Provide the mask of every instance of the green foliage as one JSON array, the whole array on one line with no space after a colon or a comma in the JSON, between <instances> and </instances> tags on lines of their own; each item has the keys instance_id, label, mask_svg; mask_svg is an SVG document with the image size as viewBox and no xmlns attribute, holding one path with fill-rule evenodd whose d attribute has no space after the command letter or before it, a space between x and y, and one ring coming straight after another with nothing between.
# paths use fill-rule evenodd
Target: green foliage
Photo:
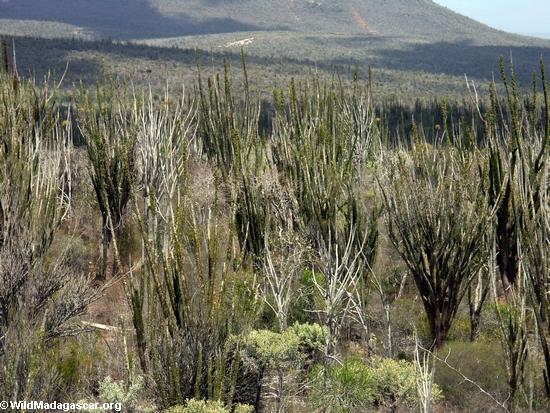
<instances>
[{"instance_id":1,"label":"green foliage","mask_svg":"<svg viewBox=\"0 0 550 413\"><path fill-rule=\"evenodd\" d=\"M123 212L129 200L131 187L135 173L133 169L136 133L130 120L121 113L124 106L113 84L98 86L95 98L90 95L83 96L81 119L81 131L85 140L90 164L90 175L96 194L98 205L104 222L104 226L108 227L108 234L118 229L121 222Z\"/></svg>"},{"instance_id":2,"label":"green foliage","mask_svg":"<svg viewBox=\"0 0 550 413\"><path fill-rule=\"evenodd\" d=\"M244 341L245 350L249 356L261 361L263 363L271 366L277 369L288 367L299 362L301 357L300 348L300 339L292 330L287 330L282 333L278 333L267 330L254 330L247 335Z\"/></svg>"},{"instance_id":3,"label":"green foliage","mask_svg":"<svg viewBox=\"0 0 550 413\"><path fill-rule=\"evenodd\" d=\"M278 333L267 330L252 331L243 339L243 349L246 357L256 361L259 365L262 372L265 370L270 371L275 371L277 375L277 411L282 411L287 408L285 397L285 373L297 368L301 367L307 356L317 348L321 348L324 344L324 341L317 341L323 334L323 329L317 325L299 325L297 324L281 333Z\"/></svg>"},{"instance_id":4,"label":"green foliage","mask_svg":"<svg viewBox=\"0 0 550 413\"><path fill-rule=\"evenodd\" d=\"M323 370L319 367L313 371L314 384L310 396L311 403L316 408L326 407L330 412L369 412L376 406L384 406L392 410L404 408L411 412L419 406L419 399L416 384L417 379L415 369L412 363L402 360L397 361L383 358L375 358L367 363L357 359L346 359L342 365L333 365ZM435 401L442 396L438 386L434 385L433 392Z\"/></svg>"},{"instance_id":5,"label":"green foliage","mask_svg":"<svg viewBox=\"0 0 550 413\"><path fill-rule=\"evenodd\" d=\"M80 130L86 145L89 162L89 171L102 221L102 240L103 244L101 278L105 279L106 275L107 255L107 248L114 239L115 257L113 261L113 273L116 273L116 263L121 260L115 239L122 233L124 213L131 196L131 189L135 176L134 163L136 136L135 123L122 113L125 107L120 92L116 90L114 83L103 85L98 85L95 96L90 93L82 92L80 110Z\"/></svg>"},{"instance_id":6,"label":"green foliage","mask_svg":"<svg viewBox=\"0 0 550 413\"><path fill-rule=\"evenodd\" d=\"M529 102L521 98L516 74L513 65L508 71L502 58L500 64L501 77L505 92L505 99L499 99L494 83L491 88L491 111L486 123L489 147L489 159L484 167L489 185L487 193L488 202L495 208L496 221L491 233L494 238L493 277L499 276L505 295L506 308L502 308L497 304L495 308L506 356L510 395L509 405L511 410L515 410L520 399L519 394L524 384L525 370L529 349L527 300L531 297L536 322L541 331L547 330L548 310L547 289L550 240L548 236L548 157L550 145L548 92L544 64L540 62L543 100L542 104L543 114L539 121L538 112L541 107L538 103L539 90L537 76L533 74L533 93ZM542 372L545 378L547 396L550 401L550 353L544 332L539 343L546 362Z\"/></svg>"},{"instance_id":7,"label":"green foliage","mask_svg":"<svg viewBox=\"0 0 550 413\"><path fill-rule=\"evenodd\" d=\"M81 336L67 339L62 342L58 342L49 355L48 363L56 364L59 386L66 392L73 392L83 388L91 381L95 382L94 378L97 373L96 366L105 361L105 355L101 350L97 344L97 337L93 335L88 336Z\"/></svg>"},{"instance_id":8,"label":"green foliage","mask_svg":"<svg viewBox=\"0 0 550 413\"><path fill-rule=\"evenodd\" d=\"M104 403L106 402L111 403L120 403L124 408L129 410L135 408L144 389L144 378L140 376L135 377L128 385L123 381L114 381L110 376L106 376L99 384L99 393L97 399Z\"/></svg>"},{"instance_id":9,"label":"green foliage","mask_svg":"<svg viewBox=\"0 0 550 413\"><path fill-rule=\"evenodd\" d=\"M372 372L361 360L348 359L341 365L330 366L325 371L320 366L312 371L313 384L309 398L312 406L316 409L323 408L333 413L362 412L369 412L376 397L374 390L374 384Z\"/></svg>"},{"instance_id":10,"label":"green foliage","mask_svg":"<svg viewBox=\"0 0 550 413\"><path fill-rule=\"evenodd\" d=\"M272 200L277 196L269 180L269 169L265 161L264 139L260 135L260 100L251 96L248 87L247 69L243 53L244 89L242 99L238 100L233 83L233 79L228 61L224 61L224 76L222 81L219 75L209 78L204 86L200 71L196 93L199 109L197 134L201 144L201 149L207 157L216 164L224 182L232 192L231 196L235 204L234 212L237 234L244 254L258 260L263 256L265 237L273 225L270 207Z\"/></svg>"},{"instance_id":11,"label":"green foliage","mask_svg":"<svg viewBox=\"0 0 550 413\"><path fill-rule=\"evenodd\" d=\"M246 381L240 374L247 375L246 368L240 369L239 353L230 337L245 334L254 322L260 308L255 277L241 267L241 258L236 242L233 224L221 213L218 189L214 188L214 204L196 209L195 202L188 190L188 182L185 169L175 173L175 186L179 195L176 201L166 197L168 215L158 221L155 234L157 240L154 244L148 239L151 229L148 221L140 220L146 260L145 269L134 275L130 300L138 341L138 348L142 368L152 374L159 404L164 407L182 403L185 399L196 397L231 402L237 386L237 380Z\"/></svg>"},{"instance_id":12,"label":"green foliage","mask_svg":"<svg viewBox=\"0 0 550 413\"><path fill-rule=\"evenodd\" d=\"M483 265L488 256L485 238L491 223L492 211L483 193L483 177L476 171L478 159L475 152L464 154L460 149L434 146L425 143L418 134L414 134L414 148L409 152L399 151L380 183L388 218L388 227L390 239L409 269L422 299L430 327L432 346L440 347L446 339L456 313L471 281Z\"/></svg>"},{"instance_id":13,"label":"green foliage","mask_svg":"<svg viewBox=\"0 0 550 413\"><path fill-rule=\"evenodd\" d=\"M414 409L418 406L419 400L417 389L417 375L413 364L404 360L396 360L381 358L375 358L369 362L375 385L375 392L377 403L393 409L398 406L403 406L410 410ZM441 398L441 393L437 385L434 385L432 389L433 400L436 401Z\"/></svg>"},{"instance_id":14,"label":"green foliage","mask_svg":"<svg viewBox=\"0 0 550 413\"><path fill-rule=\"evenodd\" d=\"M0 366L0 395L7 400L39 398L48 393L55 395L58 376L55 367L47 363L47 354L58 337L77 335L82 329L74 324L75 318L85 312L86 306L97 297L87 275L69 270L63 256L56 256L52 251L53 240L69 210L71 195L71 176L69 162L71 151L71 132L62 119L55 90L41 90L31 81L21 81L16 73L0 73Z\"/></svg>"},{"instance_id":15,"label":"green foliage","mask_svg":"<svg viewBox=\"0 0 550 413\"><path fill-rule=\"evenodd\" d=\"M323 327L317 324L311 324L307 323L303 324L296 323L289 328L292 333L298 337L301 349L307 353L323 349L326 341L326 327Z\"/></svg>"},{"instance_id":16,"label":"green foliage","mask_svg":"<svg viewBox=\"0 0 550 413\"><path fill-rule=\"evenodd\" d=\"M229 413L232 411L227 408L220 402L214 401L208 401L193 399L191 399L186 402L185 406L175 406L170 408L165 411L165 413ZM247 405L237 404L234 409L234 413L251 413L254 411L252 407Z\"/></svg>"},{"instance_id":17,"label":"green foliage","mask_svg":"<svg viewBox=\"0 0 550 413\"><path fill-rule=\"evenodd\" d=\"M282 91L276 90L274 100L279 102L276 107L273 153L274 161L281 177L291 189L297 202L303 231L313 239L315 247L335 241L344 250L350 232L354 234L355 250L362 250L362 256L370 265L374 259L378 234L377 221L379 213L375 207L370 213L357 194L358 179L362 168L377 144L377 135L373 125L373 110L370 104L370 89L357 83L352 85L336 84L325 85L317 78L310 83L297 84L292 79L286 100Z\"/></svg>"},{"instance_id":18,"label":"green foliage","mask_svg":"<svg viewBox=\"0 0 550 413\"><path fill-rule=\"evenodd\" d=\"M202 149L207 156L216 162L225 178L232 172L239 174L242 168L246 168L248 161L246 155L252 154L259 138L259 125L260 105L249 94L249 90L245 89L242 101L239 101L234 89L232 77L228 61L226 60L223 81L219 75L208 78L205 86L200 74L196 93L198 98L199 110L198 135L202 144Z\"/></svg>"},{"instance_id":19,"label":"green foliage","mask_svg":"<svg viewBox=\"0 0 550 413\"><path fill-rule=\"evenodd\" d=\"M548 157L549 107L539 103L537 92L523 103L516 79L505 79L506 102L499 98L493 86L490 109L457 106L444 99L430 107L406 109L400 104L384 106L379 114L371 102L371 83L365 88L357 77L351 85L337 78L325 85L319 77L307 82L292 81L286 95L278 89L273 95L274 118L260 112L260 98L251 98L246 72L240 96L227 67L226 75L196 86L194 99L138 95L131 100L113 86L81 94L78 119L71 120L46 87L42 90L10 73L1 73L0 104L0 395L4 398L42 398L83 392L95 355L71 341L54 340L83 331L76 319L93 299L89 279L67 264L52 246L61 249L72 228L83 218L81 210L71 209L70 137L73 124L84 133L91 180L103 221L104 242L114 242L116 260L128 265L122 284L130 305L141 372L153 389L146 389L142 378L117 383L108 377L99 385L100 401L117 401L135 409L138 396L154 394L159 410L177 404L175 411L250 411L239 402L251 402L258 411L266 395L261 386L276 386L278 410L289 408L292 386L303 379L319 351L325 348L325 365L314 369L310 395L313 407L332 411L417 410L430 393L440 398L439 387L431 387L431 365L416 352L416 363L377 358L374 331L380 301L372 300L370 275L380 267L381 305L393 307L389 320L400 349L408 353L414 324L429 325L435 348L447 339L467 336L467 318L456 318L468 283L485 268L504 270L503 256L516 280L500 297L499 279L493 277L494 303L478 345L450 343L444 358L475 379L512 410L524 408L523 395L535 410L541 406L549 369L547 280L548 276ZM400 287L401 266L387 259L379 265L376 254L394 254L378 248L379 194L385 197L390 238L414 277L419 295ZM474 402L461 404L455 385L471 394L477 387L457 383L456 376L438 365L438 380L458 407L475 408ZM356 335L358 323L369 337L368 362L351 358L338 365L337 351L367 344ZM289 276L284 282L261 297L267 256L275 275ZM386 121L406 113L411 117L399 120L399 134L412 137L412 147L398 145ZM263 303L282 314L278 332L268 330L271 320L259 318ZM93 266L94 255L71 248L82 272ZM424 133L437 118L444 123L433 131L434 142L429 143ZM428 114L428 126L409 122L416 114ZM114 329L88 323L101 329L109 345ZM133 351L125 351L124 362L131 373ZM495 327L504 345L502 352L494 345ZM89 249L93 249L94 233L81 238ZM281 304L274 304L277 291L288 293ZM305 321L287 328L287 312L292 320ZM548 99L543 69L543 95ZM89 316L104 315L94 307ZM370 183L376 173L381 185ZM315 320L328 327L306 323ZM310 383L298 383L302 391ZM498 241L491 245L493 231Z\"/></svg>"}]
</instances>

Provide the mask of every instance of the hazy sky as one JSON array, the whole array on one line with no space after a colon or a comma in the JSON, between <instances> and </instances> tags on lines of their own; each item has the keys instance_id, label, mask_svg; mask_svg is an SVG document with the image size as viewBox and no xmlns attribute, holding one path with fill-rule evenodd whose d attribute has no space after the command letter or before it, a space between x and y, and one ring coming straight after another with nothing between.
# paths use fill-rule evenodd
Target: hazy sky
<instances>
[{"instance_id":1,"label":"hazy sky","mask_svg":"<svg viewBox=\"0 0 550 413\"><path fill-rule=\"evenodd\" d=\"M504 30L519 33L544 33L550 35L550 0L435 0L435 2L494 27Z\"/></svg>"}]
</instances>

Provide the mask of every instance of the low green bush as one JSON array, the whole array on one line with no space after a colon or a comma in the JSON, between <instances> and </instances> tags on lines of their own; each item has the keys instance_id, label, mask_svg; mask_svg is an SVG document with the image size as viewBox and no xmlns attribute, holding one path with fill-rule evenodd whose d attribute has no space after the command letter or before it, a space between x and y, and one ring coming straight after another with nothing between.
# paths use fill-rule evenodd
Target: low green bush
<instances>
[{"instance_id":1,"label":"low green bush","mask_svg":"<svg viewBox=\"0 0 550 413\"><path fill-rule=\"evenodd\" d=\"M99 394L98 399L102 402L117 403L121 403L129 412L131 408L135 407L141 394L144 390L144 379L141 375L136 377L128 384L123 381L114 381L110 376L106 376L99 386Z\"/></svg>"},{"instance_id":2,"label":"low green bush","mask_svg":"<svg viewBox=\"0 0 550 413\"><path fill-rule=\"evenodd\" d=\"M301 349L305 353L311 353L323 349L326 339L326 328L314 323L312 324L306 323L302 324L296 323L288 329L298 337Z\"/></svg>"},{"instance_id":3,"label":"low green bush","mask_svg":"<svg viewBox=\"0 0 550 413\"><path fill-rule=\"evenodd\" d=\"M299 337L290 330L280 333L273 332L269 330L254 330L246 337L245 342L246 353L251 357L271 366L275 368L282 368L288 364L291 364L301 359L301 354L299 350L300 342Z\"/></svg>"},{"instance_id":4,"label":"low green bush","mask_svg":"<svg viewBox=\"0 0 550 413\"><path fill-rule=\"evenodd\" d=\"M221 402L217 401L208 401L193 399L189 399L184 406L180 405L172 407L166 410L165 413L231 413L231 410L225 407ZM252 413L253 409L251 406L239 404L235 408L234 413Z\"/></svg>"},{"instance_id":5,"label":"low green bush","mask_svg":"<svg viewBox=\"0 0 550 413\"><path fill-rule=\"evenodd\" d=\"M313 408L325 407L328 411L336 413L353 412L372 412L375 407L386 407L392 410L402 408L412 412L418 407L419 399L417 392L417 378L415 369L413 364L404 360L397 360L382 358L375 358L366 363L361 360L352 358L347 360L342 364L329 367L325 369L318 367L313 370L313 385L310 394L310 401ZM434 385L433 390L434 400L441 399L441 392L438 386Z\"/></svg>"},{"instance_id":6,"label":"low green bush","mask_svg":"<svg viewBox=\"0 0 550 413\"><path fill-rule=\"evenodd\" d=\"M360 360L356 359L350 359L345 361L342 365L338 365L323 369L320 365L313 369L312 374L313 383L309 399L312 407L315 409L323 408L332 413L365 412L369 411L375 399L374 386L374 378L368 366Z\"/></svg>"},{"instance_id":7,"label":"low green bush","mask_svg":"<svg viewBox=\"0 0 550 413\"><path fill-rule=\"evenodd\" d=\"M369 364L374 381L375 404L388 407L392 409L399 407L404 407L411 411L415 409L418 405L419 400L417 390L417 377L414 365L408 361L402 360L396 360L376 357ZM441 396L441 392L438 386L434 385L432 389L433 399L438 400Z\"/></svg>"}]
</instances>

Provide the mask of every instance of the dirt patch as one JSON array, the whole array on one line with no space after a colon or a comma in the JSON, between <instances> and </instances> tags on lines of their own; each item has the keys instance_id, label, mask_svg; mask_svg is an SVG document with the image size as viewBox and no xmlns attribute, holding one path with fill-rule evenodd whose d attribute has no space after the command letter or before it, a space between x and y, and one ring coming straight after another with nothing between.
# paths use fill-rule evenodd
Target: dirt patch
<instances>
[{"instance_id":1,"label":"dirt patch","mask_svg":"<svg viewBox=\"0 0 550 413\"><path fill-rule=\"evenodd\" d=\"M357 10L353 9L352 13L355 21L359 27L360 27L370 34L377 34L376 30L372 29L367 21Z\"/></svg>"}]
</instances>

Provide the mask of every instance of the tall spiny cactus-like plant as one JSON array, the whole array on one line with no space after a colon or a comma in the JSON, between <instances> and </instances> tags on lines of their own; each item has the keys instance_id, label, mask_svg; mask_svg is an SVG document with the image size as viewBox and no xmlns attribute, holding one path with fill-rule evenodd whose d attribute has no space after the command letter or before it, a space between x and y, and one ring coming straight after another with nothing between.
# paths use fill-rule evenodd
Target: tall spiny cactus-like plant
<instances>
[{"instance_id":1,"label":"tall spiny cactus-like plant","mask_svg":"<svg viewBox=\"0 0 550 413\"><path fill-rule=\"evenodd\" d=\"M244 88L243 99L238 100L234 88L230 65L228 61L224 62L223 80L219 73L213 77L208 78L205 86L200 71L196 93L198 104L198 124L197 137L202 150L210 160L214 161L220 169L224 178L229 177L234 171L237 175L254 154L259 142L259 131L260 101L252 97L249 91L245 57L243 53Z\"/></svg>"},{"instance_id":2,"label":"tall spiny cactus-like plant","mask_svg":"<svg viewBox=\"0 0 550 413\"><path fill-rule=\"evenodd\" d=\"M525 258L523 266L531 292L531 297L540 344L544 360L543 375L547 397L550 401L550 346L547 341L550 334L550 183L550 99L544 64L541 60L541 77L543 93L543 104L542 127L537 127L537 112L538 108L537 99L537 83L534 77L534 83L533 104L531 120L531 134L530 139L522 141L522 172L519 181L519 208L525 211L520 238Z\"/></svg>"},{"instance_id":3,"label":"tall spiny cactus-like plant","mask_svg":"<svg viewBox=\"0 0 550 413\"><path fill-rule=\"evenodd\" d=\"M326 364L332 364L336 359L336 352L340 331L352 305L350 297L356 287L362 272L361 252L354 247L355 230L350 230L344 252L339 250L339 244L330 240L328 244L322 247L319 259L320 274L314 275L313 282L321 297L323 305L320 310L325 316L325 323L327 330L325 349Z\"/></svg>"},{"instance_id":4,"label":"tall spiny cactus-like plant","mask_svg":"<svg viewBox=\"0 0 550 413\"><path fill-rule=\"evenodd\" d=\"M196 110L194 101L187 103L185 92L179 99L173 100L167 89L161 103L156 105L151 91L135 98L133 108L134 112L132 116L137 121L136 158L136 167L137 173L136 188L141 190L143 198L143 218L149 231L149 240L162 241L156 239L156 235L162 233L156 230L158 226L158 220L165 220L171 212L172 205L177 196L178 180L185 176L189 147L195 136L195 120Z\"/></svg>"},{"instance_id":5,"label":"tall spiny cactus-like plant","mask_svg":"<svg viewBox=\"0 0 550 413\"><path fill-rule=\"evenodd\" d=\"M391 240L409 269L422 299L429 324L432 338L431 348L440 348L445 341L461 301L470 283L482 266L486 257L486 246L483 241L491 221L491 210L484 198L481 188L481 180L476 171L476 157L472 154L463 154L457 149L433 147L417 142L410 153L399 151L391 165L389 174L380 180L386 208L389 233Z\"/></svg>"},{"instance_id":6,"label":"tall spiny cactus-like plant","mask_svg":"<svg viewBox=\"0 0 550 413\"><path fill-rule=\"evenodd\" d=\"M142 320L135 325L143 347L141 352L149 357L146 362L154 379L160 404L167 406L182 403L186 398L195 397L232 402L231 396L235 391L231 378L237 374L239 367L238 356L230 345L230 335L240 333L255 312L253 303L251 309L243 308L239 299L243 297L237 293L239 280L235 273L234 248L231 232L225 233L218 210L194 211L192 205L179 204L170 227L168 241L160 248L152 247L146 254L146 268L136 281L132 301L134 320ZM247 286L251 301L256 300L254 283Z\"/></svg>"},{"instance_id":7,"label":"tall spiny cactus-like plant","mask_svg":"<svg viewBox=\"0 0 550 413\"><path fill-rule=\"evenodd\" d=\"M5 400L30 399L51 391L49 380L56 373L44 363L44 352L49 349L53 340L59 337L76 334L83 330L74 322L74 317L83 313L88 305L96 296L86 275L75 273L67 268L62 257L51 256L51 247L56 231L69 211L71 194L70 167L71 144L69 122L62 122L55 94L45 84L41 91L32 81L18 81L15 89L12 76L1 72L0 77L0 365L0 398Z\"/></svg>"},{"instance_id":8,"label":"tall spiny cactus-like plant","mask_svg":"<svg viewBox=\"0 0 550 413\"><path fill-rule=\"evenodd\" d=\"M229 218L220 209L219 178L214 189L215 193L213 205L202 207L198 206L189 190L190 178L187 168L169 162L169 166L161 171L160 179L170 188L169 195L156 199L156 207L151 213L160 219L144 220L141 207L135 208L145 247L143 268L132 276L131 303L142 365L153 377L159 403L164 406L180 404L185 400L193 397L232 402L236 389L236 381L241 373L239 358L231 337L244 331L257 314L256 284L240 267L242 260L236 242L231 210ZM149 239L151 221L155 223L155 239ZM145 157L153 155L154 151L143 151ZM188 163L187 154L181 161Z\"/></svg>"},{"instance_id":9,"label":"tall spiny cactus-like plant","mask_svg":"<svg viewBox=\"0 0 550 413\"><path fill-rule=\"evenodd\" d=\"M213 161L220 172L226 188L231 192L236 205L235 216L239 240L246 256L251 255L256 265L260 265L264 248L264 239L270 227L270 197L274 193L262 178L268 178L271 173L266 157L265 138L260 135L259 129L261 104L259 99L252 97L249 89L245 56L242 54L244 83L242 97L239 101L234 89L233 79L227 60L222 80L219 74L208 79L206 87L200 75L196 92L198 104L198 120L197 141L209 160Z\"/></svg>"},{"instance_id":10,"label":"tall spiny cactus-like plant","mask_svg":"<svg viewBox=\"0 0 550 413\"><path fill-rule=\"evenodd\" d=\"M373 265L378 238L378 217L381 209L367 203L360 193L369 191L361 186L366 174L372 173L367 166L378 143L377 131L374 126L374 116L370 101L370 90L356 82L348 88L341 81L324 84L317 78L310 83L298 85L292 80L286 100L282 91L275 91L274 97L276 113L271 149L272 159L277 168L280 182L289 189L296 200L295 227L308 238L312 247L319 250L318 275L314 277L314 283L322 297L322 305L319 311L323 313L328 331L326 349L327 362L332 362L335 356L340 330L350 311L358 287L361 283L366 284L367 269Z\"/></svg>"},{"instance_id":11,"label":"tall spiny cactus-like plant","mask_svg":"<svg viewBox=\"0 0 550 413\"><path fill-rule=\"evenodd\" d=\"M515 80L512 73L512 85L508 91L508 105L507 110L512 118L511 138L502 145L501 151L497 153L498 163L502 165L506 174L503 192L510 194L508 198L509 204L500 207L509 209L510 222L507 226L515 228L515 232L505 234L512 238L511 242L515 247L513 252L518 263L518 279L506 296L507 303L513 310L514 314L523 314L530 298L534 312L536 324L538 328L542 352L545 362L543 373L547 395L550 399L550 351L547 338L550 333L550 302L548 296L550 281L550 227L548 219L548 192L550 188L549 173L550 133L550 106L546 76L543 62L541 61L541 75L543 94L543 112L541 122L539 118L538 90L536 76L534 79L532 105L528 107L522 103L514 89ZM504 335L508 358L509 381L512 396L511 400L515 404L517 392L523 381L523 372L527 349L527 333L524 320L516 321L511 315L506 322L507 328ZM502 249L497 249L497 256L502 253ZM496 262L501 265L502 259Z\"/></svg>"},{"instance_id":12,"label":"tall spiny cactus-like plant","mask_svg":"<svg viewBox=\"0 0 550 413\"><path fill-rule=\"evenodd\" d=\"M1 41L2 57L2 70L5 75L9 72L9 51L6 36L3 36Z\"/></svg>"},{"instance_id":13,"label":"tall spiny cactus-like plant","mask_svg":"<svg viewBox=\"0 0 550 413\"><path fill-rule=\"evenodd\" d=\"M370 102L370 91L355 83L350 94L342 83L323 84L315 78L310 86L309 82L298 87L293 80L290 85L288 102L280 91L275 93L276 113L273 143L273 158L284 183L291 188L298 204L302 229L314 238L318 238L316 245L327 244L329 240L340 243L341 251L345 250L350 229L356 231L354 238L355 248L364 248L364 256L373 261L376 242L377 226L372 224L377 221L377 212L369 214L357 195L359 178L377 142L376 131L373 126L374 117ZM363 244L364 232L369 229L369 243Z\"/></svg>"},{"instance_id":14,"label":"tall spiny cactus-like plant","mask_svg":"<svg viewBox=\"0 0 550 413\"><path fill-rule=\"evenodd\" d=\"M80 122L79 127L86 144L89 163L89 171L102 221L102 259L99 275L102 280L106 278L109 247L114 240L115 254L113 261L113 276L116 271L118 257L117 239L122 230L124 213L131 196L132 185L135 178L135 146L137 134L136 126L137 122L124 112L128 106L123 103L124 98L118 94L113 84L97 86L95 97L88 93L83 93L81 104Z\"/></svg>"},{"instance_id":15,"label":"tall spiny cactus-like plant","mask_svg":"<svg viewBox=\"0 0 550 413\"><path fill-rule=\"evenodd\" d=\"M518 410L520 390L523 384L529 346L527 326L529 298L530 296L539 329L548 315L547 299L548 273L547 267L548 229L545 219L548 185L548 161L549 145L548 96L544 67L541 61L541 71L544 97L542 122L539 116L538 89L536 77L534 79L532 99L528 102L520 97L513 67L509 79L501 59L501 74L507 99L502 100L497 96L495 82L491 86L491 107L484 120L488 146L488 159L486 164L481 165L481 169L487 177L488 185L487 195L488 201L496 210L494 234L495 242L493 257L494 261L494 273L498 273L504 293L505 307L496 305L506 357L510 395L509 410ZM542 327L541 346L546 360L545 379L548 383L549 354L545 328ZM493 294L496 301L501 295L493 279Z\"/></svg>"},{"instance_id":16,"label":"tall spiny cactus-like plant","mask_svg":"<svg viewBox=\"0 0 550 413\"><path fill-rule=\"evenodd\" d=\"M544 103L544 130L538 133L540 147L529 145L531 165L532 165L531 176L534 182L522 192L523 198L523 207L529 211L525 227L525 246L528 265L526 267L532 287L536 320L539 332L540 342L545 363L543 374L547 399L550 399L550 346L546 337L550 335L550 197L550 98L544 65L541 61L541 68Z\"/></svg>"}]
</instances>

